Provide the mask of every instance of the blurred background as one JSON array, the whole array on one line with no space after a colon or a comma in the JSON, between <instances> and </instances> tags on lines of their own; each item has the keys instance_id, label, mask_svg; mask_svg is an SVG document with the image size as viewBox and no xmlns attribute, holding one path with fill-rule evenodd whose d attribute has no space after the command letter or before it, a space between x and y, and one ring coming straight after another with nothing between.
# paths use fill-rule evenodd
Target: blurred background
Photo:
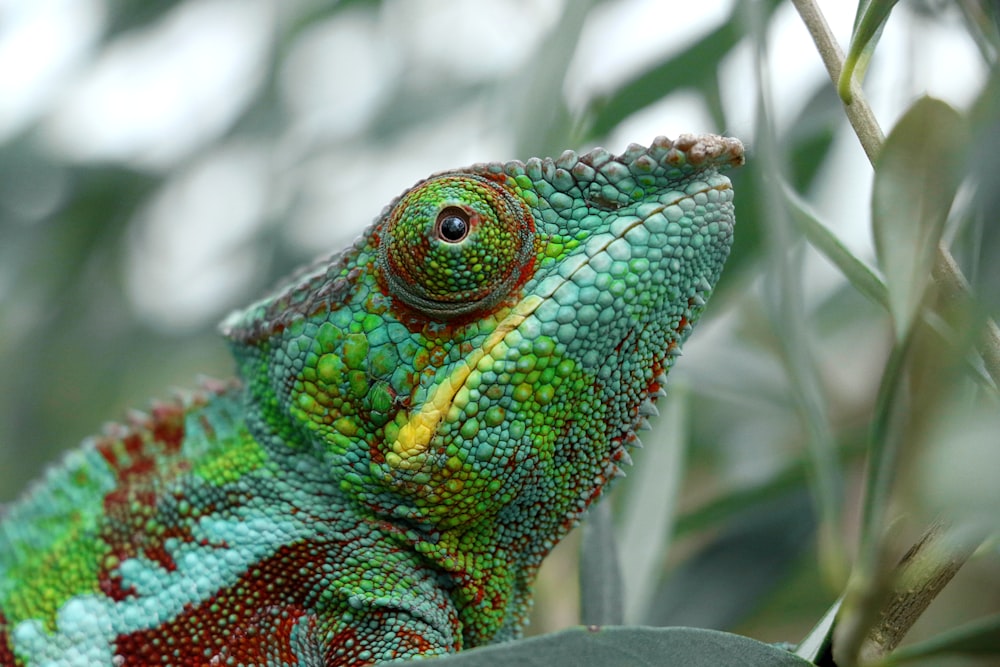
<instances>
[{"instance_id":1,"label":"blurred background","mask_svg":"<svg viewBox=\"0 0 1000 667\"><path fill-rule=\"evenodd\" d=\"M484 4L431 0L32 0L0 0L0 503L14 498L63 451L131 409L195 384L199 374L226 378L233 368L215 324L301 263L344 246L399 192L434 171L486 160L522 159L603 145L616 151L665 133L714 132L740 137L748 145L748 166L735 175L739 221L736 250L712 305L671 378L675 390L632 474L615 499L629 621L736 629L768 641L798 640L837 595L855 539L862 455L882 366L892 341L887 316L794 233L787 237L801 293L790 323L775 319L776 285L789 276L777 272L767 237L770 212L760 174L779 176L800 193L855 256L871 262L870 168L847 122L808 34L789 3L776 1L618 1L496 0ZM927 93L969 110L987 93L989 52L969 25L971 3L916 0L895 7L864 82L878 118L886 131L917 96ZM817 552L816 490L807 460L811 437L782 340L791 326L804 344L827 432L832 490L839 502L823 547ZM546 631L577 623L576 534L543 572L532 631ZM1000 572L995 558L972 564L928 615L929 628L973 618L1000 600ZM842 45L849 40L855 7L831 0L820 3ZM777 152L757 159L760 128L773 132Z\"/></svg>"}]
</instances>

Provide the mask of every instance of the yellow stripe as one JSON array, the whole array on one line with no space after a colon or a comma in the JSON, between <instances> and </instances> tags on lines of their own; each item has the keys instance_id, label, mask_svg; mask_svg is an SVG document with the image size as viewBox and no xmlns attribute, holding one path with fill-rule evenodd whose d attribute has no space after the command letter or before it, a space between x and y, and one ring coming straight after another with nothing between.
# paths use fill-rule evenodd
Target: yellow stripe
<instances>
[{"instance_id":1,"label":"yellow stripe","mask_svg":"<svg viewBox=\"0 0 1000 667\"><path fill-rule=\"evenodd\" d=\"M446 378L435 387L430 397L400 430L391 448L393 453L399 457L400 462L426 451L439 423L447 413L456 395L480 361L502 342L506 335L515 329L542 303L543 299L535 294L523 299L500 323L480 348L476 350ZM394 463L390 455L387 462Z\"/></svg>"}]
</instances>

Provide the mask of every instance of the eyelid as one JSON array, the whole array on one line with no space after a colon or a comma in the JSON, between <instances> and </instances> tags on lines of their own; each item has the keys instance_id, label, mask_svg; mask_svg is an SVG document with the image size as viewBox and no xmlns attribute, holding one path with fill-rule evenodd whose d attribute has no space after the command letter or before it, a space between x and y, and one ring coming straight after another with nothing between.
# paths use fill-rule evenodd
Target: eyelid
<instances>
[{"instance_id":1,"label":"eyelid","mask_svg":"<svg viewBox=\"0 0 1000 667\"><path fill-rule=\"evenodd\" d=\"M459 243L467 238L472 230L472 226L473 214L464 207L451 205L442 208L437 215L435 220L434 233L436 238L443 242L451 244ZM465 228L460 238L451 239L446 236L442 229L443 222L453 217L459 219L464 222Z\"/></svg>"}]
</instances>

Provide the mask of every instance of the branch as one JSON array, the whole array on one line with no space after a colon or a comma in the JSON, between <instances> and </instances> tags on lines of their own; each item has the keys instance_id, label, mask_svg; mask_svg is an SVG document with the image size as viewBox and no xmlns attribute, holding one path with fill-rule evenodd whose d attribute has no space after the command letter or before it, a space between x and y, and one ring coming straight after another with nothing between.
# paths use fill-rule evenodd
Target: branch
<instances>
[{"instance_id":1,"label":"branch","mask_svg":"<svg viewBox=\"0 0 1000 667\"><path fill-rule=\"evenodd\" d=\"M844 60L844 54L835 38L815 0L792 0L815 44L832 82L836 86L842 71ZM859 83L852 77L850 88L852 102L843 104L846 114L870 162L874 165L884 141L884 135Z\"/></svg>"},{"instance_id":2,"label":"branch","mask_svg":"<svg viewBox=\"0 0 1000 667\"><path fill-rule=\"evenodd\" d=\"M896 648L910 628L973 553L982 541L981 539L960 539L945 523L938 521L931 525L922 537L902 558L892 574L893 586L881 608L879 619L867 633L859 653L860 662L865 663L878 661L891 651Z\"/></svg>"}]
</instances>

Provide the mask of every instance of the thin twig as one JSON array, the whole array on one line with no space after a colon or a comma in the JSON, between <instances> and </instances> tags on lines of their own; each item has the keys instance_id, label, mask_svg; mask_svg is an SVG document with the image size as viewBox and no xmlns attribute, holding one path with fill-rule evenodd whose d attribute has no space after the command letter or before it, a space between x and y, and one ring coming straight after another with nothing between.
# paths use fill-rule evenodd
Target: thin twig
<instances>
[{"instance_id":1,"label":"thin twig","mask_svg":"<svg viewBox=\"0 0 1000 667\"><path fill-rule=\"evenodd\" d=\"M844 53L829 27L822 12L814 0L792 0L804 23L815 43L833 84L837 85L844 64ZM884 135L873 112L856 79L852 79L850 89L852 97L851 102L844 104L845 113L855 132L870 162L874 165L884 141Z\"/></svg>"}]
</instances>

